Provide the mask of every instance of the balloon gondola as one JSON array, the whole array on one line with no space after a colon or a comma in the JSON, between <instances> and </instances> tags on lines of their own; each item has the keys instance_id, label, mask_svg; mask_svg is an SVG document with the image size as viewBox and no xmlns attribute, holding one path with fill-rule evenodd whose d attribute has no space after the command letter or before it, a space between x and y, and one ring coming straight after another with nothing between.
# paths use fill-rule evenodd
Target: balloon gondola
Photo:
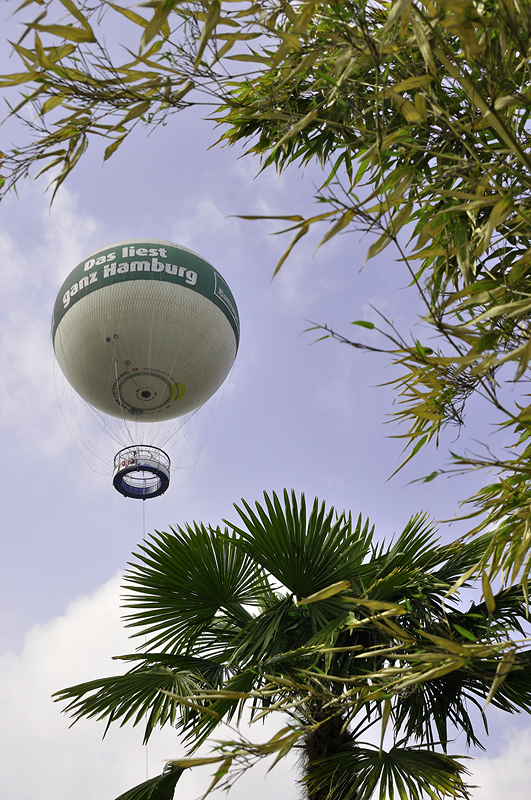
<instances>
[{"instance_id":1,"label":"balloon gondola","mask_svg":"<svg viewBox=\"0 0 531 800\"><path fill-rule=\"evenodd\" d=\"M164 493L169 486L170 476L170 457L162 449L148 445L132 445L119 451L116 455L114 461L113 484L117 491L127 497L134 497L144 499L156 497Z\"/></svg>"},{"instance_id":2,"label":"balloon gondola","mask_svg":"<svg viewBox=\"0 0 531 800\"><path fill-rule=\"evenodd\" d=\"M115 243L95 252L75 267L63 284L55 302L52 324L52 342L59 367L75 392L103 417L119 419L127 432L142 427L142 437L150 438L145 432L161 423L190 415L216 393L227 377L234 363L239 343L239 316L232 292L220 273L200 255L181 245L159 239L131 239ZM113 479L114 487L126 497L146 499L160 495L169 487L170 458L161 447L131 440L115 457Z\"/></svg>"}]
</instances>

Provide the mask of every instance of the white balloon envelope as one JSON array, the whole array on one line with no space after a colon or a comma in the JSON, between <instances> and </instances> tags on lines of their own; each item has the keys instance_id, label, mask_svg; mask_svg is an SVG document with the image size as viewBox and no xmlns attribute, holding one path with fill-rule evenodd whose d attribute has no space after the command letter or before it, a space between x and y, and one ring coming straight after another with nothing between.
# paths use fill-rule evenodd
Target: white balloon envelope
<instances>
[{"instance_id":1,"label":"white balloon envelope","mask_svg":"<svg viewBox=\"0 0 531 800\"><path fill-rule=\"evenodd\" d=\"M71 386L93 408L124 421L158 422L186 415L203 405L219 388L231 370L239 345L239 319L236 304L227 283L208 261L190 249L168 241L155 239L131 239L115 243L93 253L72 271L60 289L54 308L52 327L52 341L58 364ZM140 490L126 496L144 497L162 493L159 487L145 495Z\"/></svg>"}]
</instances>

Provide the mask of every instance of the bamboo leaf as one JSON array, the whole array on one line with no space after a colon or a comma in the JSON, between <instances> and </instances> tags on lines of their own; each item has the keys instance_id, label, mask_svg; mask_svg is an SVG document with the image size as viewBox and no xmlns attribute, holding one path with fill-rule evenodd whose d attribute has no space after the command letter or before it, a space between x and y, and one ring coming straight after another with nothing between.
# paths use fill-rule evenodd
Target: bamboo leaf
<instances>
[{"instance_id":1,"label":"bamboo leaf","mask_svg":"<svg viewBox=\"0 0 531 800\"><path fill-rule=\"evenodd\" d=\"M385 23L381 30L381 37L383 38L390 29L397 21L399 17L403 14L407 17L409 16L411 8L412 0L395 0L390 6Z\"/></svg>"},{"instance_id":2,"label":"bamboo leaf","mask_svg":"<svg viewBox=\"0 0 531 800\"><path fill-rule=\"evenodd\" d=\"M214 788L219 782L226 775L232 764L233 759L230 755L224 759L215 773L213 779L204 795L203 796L202 800L207 797Z\"/></svg>"},{"instance_id":3,"label":"bamboo leaf","mask_svg":"<svg viewBox=\"0 0 531 800\"><path fill-rule=\"evenodd\" d=\"M430 84L433 80L433 76L425 74L427 75L413 76L397 83L393 86L393 90L396 92L408 91L414 88L419 88Z\"/></svg>"},{"instance_id":4,"label":"bamboo leaf","mask_svg":"<svg viewBox=\"0 0 531 800\"><path fill-rule=\"evenodd\" d=\"M197 52L194 64L194 69L197 70L201 62L203 54L207 45L211 38L213 32L216 28L219 22L221 13L221 7L220 0L213 0L210 4L210 10L202 28L201 35L197 45Z\"/></svg>"},{"instance_id":5,"label":"bamboo leaf","mask_svg":"<svg viewBox=\"0 0 531 800\"><path fill-rule=\"evenodd\" d=\"M267 64L270 58L256 54L242 53L238 54L234 54L226 57L226 59L235 61L246 62L250 62L263 64Z\"/></svg>"},{"instance_id":6,"label":"bamboo leaf","mask_svg":"<svg viewBox=\"0 0 531 800\"><path fill-rule=\"evenodd\" d=\"M83 14L80 8L71 0L59 0L62 4L70 13L73 17L77 19L86 30L93 35L92 29L87 19Z\"/></svg>"},{"instance_id":7,"label":"bamboo leaf","mask_svg":"<svg viewBox=\"0 0 531 800\"><path fill-rule=\"evenodd\" d=\"M341 215L339 219L321 240L319 243L318 248L324 244L346 227L352 220L356 215L356 209L348 209L345 213Z\"/></svg>"},{"instance_id":8,"label":"bamboo leaf","mask_svg":"<svg viewBox=\"0 0 531 800\"><path fill-rule=\"evenodd\" d=\"M223 762L225 760L225 756L216 756L214 757L200 757L176 759L173 759L167 762L175 767L179 767L183 769Z\"/></svg>"},{"instance_id":9,"label":"bamboo leaf","mask_svg":"<svg viewBox=\"0 0 531 800\"><path fill-rule=\"evenodd\" d=\"M392 611L397 614L405 614L407 611L403 605L384 601L365 599L348 597L348 600L364 606L371 609L379 611L383 610Z\"/></svg>"},{"instance_id":10,"label":"bamboo leaf","mask_svg":"<svg viewBox=\"0 0 531 800\"><path fill-rule=\"evenodd\" d=\"M131 21L140 26L146 28L149 22L143 17L129 8L125 8L109 1L109 6L118 13L122 14L124 16Z\"/></svg>"},{"instance_id":11,"label":"bamboo leaf","mask_svg":"<svg viewBox=\"0 0 531 800\"><path fill-rule=\"evenodd\" d=\"M483 708L486 708L491 701L500 686L505 680L507 676L511 671L515 660L515 651L513 647L505 653L502 658L497 667L496 674Z\"/></svg>"},{"instance_id":12,"label":"bamboo leaf","mask_svg":"<svg viewBox=\"0 0 531 800\"><path fill-rule=\"evenodd\" d=\"M80 43L81 42L95 42L96 40L94 35L91 29L83 28L76 28L72 26L31 24L31 27L35 30L65 39Z\"/></svg>"},{"instance_id":13,"label":"bamboo leaf","mask_svg":"<svg viewBox=\"0 0 531 800\"><path fill-rule=\"evenodd\" d=\"M153 17L147 25L142 36L140 46L140 51L144 50L152 39L156 36L160 34L167 37L169 34L169 29L167 19L174 6L171 2L163 2L155 6L155 12Z\"/></svg>"},{"instance_id":14,"label":"bamboo leaf","mask_svg":"<svg viewBox=\"0 0 531 800\"><path fill-rule=\"evenodd\" d=\"M392 237L389 233L385 232L368 248L367 254L365 259L364 264L370 259L374 257L382 251L392 241Z\"/></svg>"},{"instance_id":15,"label":"bamboo leaf","mask_svg":"<svg viewBox=\"0 0 531 800\"><path fill-rule=\"evenodd\" d=\"M368 321L362 320L357 320L359 321L355 321L351 322L351 324L361 326L370 329L374 329L375 327L374 323L372 323Z\"/></svg>"},{"instance_id":16,"label":"bamboo leaf","mask_svg":"<svg viewBox=\"0 0 531 800\"><path fill-rule=\"evenodd\" d=\"M510 95L506 96L497 98L494 103L494 107L497 111L509 107L517 105L521 103L521 99L514 95Z\"/></svg>"},{"instance_id":17,"label":"bamboo leaf","mask_svg":"<svg viewBox=\"0 0 531 800\"><path fill-rule=\"evenodd\" d=\"M138 103L131 108L128 112L120 121L116 127L117 128L125 125L129 122L143 115L150 109L151 105L151 100L145 100Z\"/></svg>"},{"instance_id":18,"label":"bamboo leaf","mask_svg":"<svg viewBox=\"0 0 531 800\"><path fill-rule=\"evenodd\" d=\"M279 271L295 245L304 235L306 235L309 229L309 224L302 225L278 263L274 271L275 276Z\"/></svg>"},{"instance_id":19,"label":"bamboo leaf","mask_svg":"<svg viewBox=\"0 0 531 800\"><path fill-rule=\"evenodd\" d=\"M65 101L65 97L60 95L56 95L55 97L52 97L45 101L41 109L41 116L47 113L63 103Z\"/></svg>"},{"instance_id":20,"label":"bamboo leaf","mask_svg":"<svg viewBox=\"0 0 531 800\"><path fill-rule=\"evenodd\" d=\"M382 755L383 749L383 745L385 734L392 709L391 701L388 699L386 699L383 705L383 709L381 726L380 745L380 755Z\"/></svg>"},{"instance_id":21,"label":"bamboo leaf","mask_svg":"<svg viewBox=\"0 0 531 800\"><path fill-rule=\"evenodd\" d=\"M306 127L312 121L316 118L319 112L319 109L314 109L307 114L290 128L288 132L280 139L276 146L277 149L282 146L287 141L293 137Z\"/></svg>"},{"instance_id":22,"label":"bamboo leaf","mask_svg":"<svg viewBox=\"0 0 531 800\"><path fill-rule=\"evenodd\" d=\"M104 154L104 161L111 157L118 148L122 143L126 137L126 134L114 140L111 144L106 147Z\"/></svg>"},{"instance_id":23,"label":"bamboo leaf","mask_svg":"<svg viewBox=\"0 0 531 800\"><path fill-rule=\"evenodd\" d=\"M482 569L482 587L486 605L488 610L490 614L494 613L496 609L496 604L492 590L486 571Z\"/></svg>"},{"instance_id":24,"label":"bamboo leaf","mask_svg":"<svg viewBox=\"0 0 531 800\"><path fill-rule=\"evenodd\" d=\"M429 72L433 75L437 75L437 70L433 50L423 24L417 20L415 16L411 16L411 21L413 32L421 53Z\"/></svg>"},{"instance_id":25,"label":"bamboo leaf","mask_svg":"<svg viewBox=\"0 0 531 800\"><path fill-rule=\"evenodd\" d=\"M198 711L202 714L207 714L219 720L220 715L215 711L207 706L198 704L187 698L165 690L161 690L161 692L177 702L181 705L192 709Z\"/></svg>"},{"instance_id":26,"label":"bamboo leaf","mask_svg":"<svg viewBox=\"0 0 531 800\"><path fill-rule=\"evenodd\" d=\"M333 584L305 598L298 601L298 605L308 604L320 601L328 598L350 587L351 581L345 580Z\"/></svg>"},{"instance_id":27,"label":"bamboo leaf","mask_svg":"<svg viewBox=\"0 0 531 800\"><path fill-rule=\"evenodd\" d=\"M414 685L445 676L461 668L465 662L464 659L447 659L441 666L433 668L421 673L405 679L401 681L397 684L399 690L403 690L409 686Z\"/></svg>"}]
</instances>

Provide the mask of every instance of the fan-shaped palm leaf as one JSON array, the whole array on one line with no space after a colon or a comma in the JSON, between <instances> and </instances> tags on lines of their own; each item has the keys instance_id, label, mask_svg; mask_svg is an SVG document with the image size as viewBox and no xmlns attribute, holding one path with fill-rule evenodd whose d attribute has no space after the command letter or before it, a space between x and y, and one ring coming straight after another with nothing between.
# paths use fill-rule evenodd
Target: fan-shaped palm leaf
<instances>
[{"instance_id":1,"label":"fan-shaped palm leaf","mask_svg":"<svg viewBox=\"0 0 531 800\"><path fill-rule=\"evenodd\" d=\"M236 505L236 509L244 524L244 528L228 523L239 535L239 543L243 550L299 599L304 598L340 580L354 580L364 573L363 562L370 552L373 529L359 517L354 527L350 515L337 514L333 508L327 511L324 504L315 499L308 515L304 494L298 502L295 493L284 492L284 505L274 492L271 497L264 493L264 506L256 502L254 509L242 500L243 509Z\"/></svg>"},{"instance_id":2,"label":"fan-shaped palm leaf","mask_svg":"<svg viewBox=\"0 0 531 800\"><path fill-rule=\"evenodd\" d=\"M127 624L142 628L141 633L148 637L147 645L175 651L192 645L220 614L226 615L229 625L243 627L252 617L246 606L259 603L265 588L262 574L254 561L239 548L234 546L234 534L200 525L193 525L153 534L144 545L126 576L126 606L135 610L126 617ZM222 626L217 624L217 635L222 638Z\"/></svg>"}]
</instances>

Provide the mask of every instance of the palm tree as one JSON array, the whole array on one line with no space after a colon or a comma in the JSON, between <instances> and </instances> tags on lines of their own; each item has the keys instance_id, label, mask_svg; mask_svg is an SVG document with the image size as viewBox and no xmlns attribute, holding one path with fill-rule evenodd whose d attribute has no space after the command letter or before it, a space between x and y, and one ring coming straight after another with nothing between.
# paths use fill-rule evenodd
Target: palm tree
<instances>
[{"instance_id":1,"label":"palm tree","mask_svg":"<svg viewBox=\"0 0 531 800\"><path fill-rule=\"evenodd\" d=\"M301 754L301 781L309 800L369 800L379 788L379 797L468 797L465 769L458 756L448 755L447 746L456 732L463 731L466 744L481 745L470 714L486 701L510 713L531 708L530 653L509 642L526 615L520 586L462 609L457 594L445 597L457 579L477 564L488 543L486 537L466 543L441 544L431 523L422 515L414 516L394 541L376 543L370 523L327 508L316 499L310 509L303 498L285 492L283 497L264 495L264 504L235 506L241 520L223 529L194 524L152 534L135 555L125 578L127 623L144 641L141 652L120 657L134 664L127 673L74 686L56 693L74 719L93 716L108 722L145 724L145 742L156 726L176 725L194 752L220 724L239 720L247 708L253 717L281 713L287 724L270 742L259 746L242 739L225 743L211 760L221 763L212 784L231 776L231 766L275 752L279 758L295 747ZM122 795L123 800L170 800L183 768L206 760L192 758L171 762L163 774ZM377 725L383 746L367 743L367 734Z\"/></svg>"}]
</instances>

